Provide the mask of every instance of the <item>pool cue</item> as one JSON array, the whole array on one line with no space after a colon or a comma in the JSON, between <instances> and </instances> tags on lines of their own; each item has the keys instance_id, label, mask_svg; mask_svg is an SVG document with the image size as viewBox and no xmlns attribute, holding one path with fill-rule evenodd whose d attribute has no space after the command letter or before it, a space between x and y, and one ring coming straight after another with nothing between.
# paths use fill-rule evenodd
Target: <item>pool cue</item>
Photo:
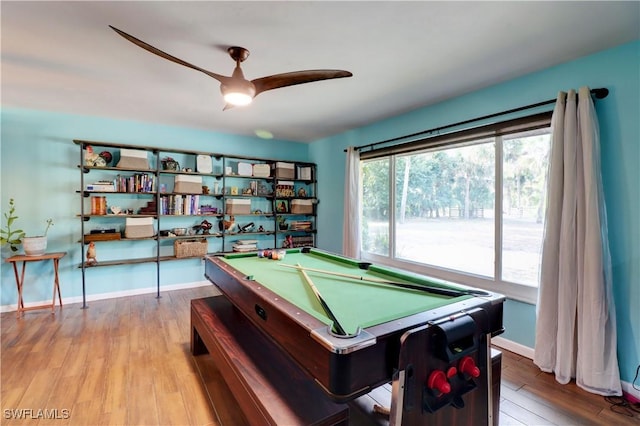
<instances>
[{"instance_id":1,"label":"pool cue","mask_svg":"<svg viewBox=\"0 0 640 426\"><path fill-rule=\"evenodd\" d=\"M338 334L346 336L347 334L343 327L340 324L338 320L333 313L327 304L314 284L303 268L298 264L299 269L302 273L304 277L306 282L314 293L317 299L326 313L330 318L333 322L335 327Z\"/></svg>"},{"instance_id":2,"label":"pool cue","mask_svg":"<svg viewBox=\"0 0 640 426\"><path fill-rule=\"evenodd\" d=\"M293 268L332 275L356 280L365 281L382 284L386 284L404 288L432 293L441 295L452 296L454 297L463 295L484 296L488 296L489 293L479 290L469 290L463 289L457 290L453 290L426 285L412 284L386 280L377 278L341 273L319 269L305 267L285 264L279 263L280 266Z\"/></svg>"}]
</instances>

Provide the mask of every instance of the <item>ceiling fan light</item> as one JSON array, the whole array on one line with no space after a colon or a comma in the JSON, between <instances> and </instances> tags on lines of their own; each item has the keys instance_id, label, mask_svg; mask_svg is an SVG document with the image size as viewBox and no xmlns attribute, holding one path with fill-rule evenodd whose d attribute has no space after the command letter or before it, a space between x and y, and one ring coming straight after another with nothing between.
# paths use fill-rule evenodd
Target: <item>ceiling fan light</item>
<instances>
[{"instance_id":1,"label":"ceiling fan light","mask_svg":"<svg viewBox=\"0 0 640 426\"><path fill-rule=\"evenodd\" d=\"M224 99L226 103L236 106L244 106L250 104L252 101L252 96L242 92L233 92L231 91L224 94Z\"/></svg>"},{"instance_id":2,"label":"ceiling fan light","mask_svg":"<svg viewBox=\"0 0 640 426\"><path fill-rule=\"evenodd\" d=\"M250 104L256 92L254 85L250 82L245 80L241 80L237 81L234 81L227 85L221 84L220 88L225 101L229 105L238 106L242 106Z\"/></svg>"}]
</instances>

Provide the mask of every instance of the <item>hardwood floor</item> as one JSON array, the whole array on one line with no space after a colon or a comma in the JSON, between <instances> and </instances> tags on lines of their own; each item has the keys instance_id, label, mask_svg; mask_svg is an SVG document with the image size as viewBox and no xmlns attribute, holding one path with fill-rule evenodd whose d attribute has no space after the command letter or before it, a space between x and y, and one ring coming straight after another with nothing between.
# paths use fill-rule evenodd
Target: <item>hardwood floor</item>
<instances>
[{"instance_id":1,"label":"hardwood floor","mask_svg":"<svg viewBox=\"0 0 640 426\"><path fill-rule=\"evenodd\" d=\"M78 304L65 306L54 315L47 310L26 312L20 320L11 312L0 315L1 327L0 423L4 425L157 425L247 425L209 355L193 358L190 353L190 299L218 294L213 286L162 293L161 299L146 295L92 302L84 311ZM562 386L557 384L552 375L542 373L527 359L503 351L500 425L639 425L640 414L630 417L612 412L604 398L584 392L573 384ZM368 420L353 410L354 425Z\"/></svg>"}]
</instances>

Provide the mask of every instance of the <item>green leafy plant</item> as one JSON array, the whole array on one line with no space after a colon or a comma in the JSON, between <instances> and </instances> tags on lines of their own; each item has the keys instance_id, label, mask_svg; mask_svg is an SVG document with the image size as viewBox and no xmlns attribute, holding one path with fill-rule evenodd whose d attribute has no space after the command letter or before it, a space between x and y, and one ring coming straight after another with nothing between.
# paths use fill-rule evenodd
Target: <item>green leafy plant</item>
<instances>
[{"instance_id":1,"label":"green leafy plant","mask_svg":"<svg viewBox=\"0 0 640 426\"><path fill-rule=\"evenodd\" d=\"M15 215L15 210L14 199L10 199L9 204L9 213L5 212L4 216L6 220L6 225L0 231L0 241L1 245L9 245L12 252L18 252L18 247L25 235L24 231L20 229L12 229L13 222L19 217ZM49 219L47 229L51 224L53 220Z\"/></svg>"},{"instance_id":2,"label":"green leafy plant","mask_svg":"<svg viewBox=\"0 0 640 426\"><path fill-rule=\"evenodd\" d=\"M4 213L4 215L6 222L5 226L0 231L0 246L9 245L12 252L18 252L18 247L26 236L25 232L21 229L14 229L12 228L15 222L18 218L16 214L15 202L12 197L9 202L9 211ZM44 234L42 236L46 237L49 229L54 223L52 218L48 218L46 221L46 226Z\"/></svg>"},{"instance_id":3,"label":"green leafy plant","mask_svg":"<svg viewBox=\"0 0 640 426\"><path fill-rule=\"evenodd\" d=\"M54 225L52 218L50 218L46 220L47 225L45 229L44 236L47 236L48 230L50 227Z\"/></svg>"},{"instance_id":4,"label":"green leafy plant","mask_svg":"<svg viewBox=\"0 0 640 426\"><path fill-rule=\"evenodd\" d=\"M282 216L278 216L277 219L278 227L280 230L284 230L288 229L288 225L286 222L286 218Z\"/></svg>"}]
</instances>

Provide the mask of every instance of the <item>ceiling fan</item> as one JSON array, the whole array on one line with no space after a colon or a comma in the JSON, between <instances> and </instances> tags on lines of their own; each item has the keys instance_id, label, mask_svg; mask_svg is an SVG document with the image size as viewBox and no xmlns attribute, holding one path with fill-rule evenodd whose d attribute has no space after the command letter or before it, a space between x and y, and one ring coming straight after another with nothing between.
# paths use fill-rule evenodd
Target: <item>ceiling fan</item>
<instances>
[{"instance_id":1,"label":"ceiling fan","mask_svg":"<svg viewBox=\"0 0 640 426\"><path fill-rule=\"evenodd\" d=\"M168 60L201 72L215 79L221 83L220 88L226 103L224 110L236 106L242 106L251 103L254 97L265 91L300 84L329 79L351 77L352 73L347 71L326 69L318 70L307 70L277 74L256 79L250 81L245 78L240 65L249 55L249 51L243 47L233 46L227 49L228 53L236 63L235 69L230 77L211 72L166 53L110 25L113 30L127 40L150 52Z\"/></svg>"}]
</instances>

